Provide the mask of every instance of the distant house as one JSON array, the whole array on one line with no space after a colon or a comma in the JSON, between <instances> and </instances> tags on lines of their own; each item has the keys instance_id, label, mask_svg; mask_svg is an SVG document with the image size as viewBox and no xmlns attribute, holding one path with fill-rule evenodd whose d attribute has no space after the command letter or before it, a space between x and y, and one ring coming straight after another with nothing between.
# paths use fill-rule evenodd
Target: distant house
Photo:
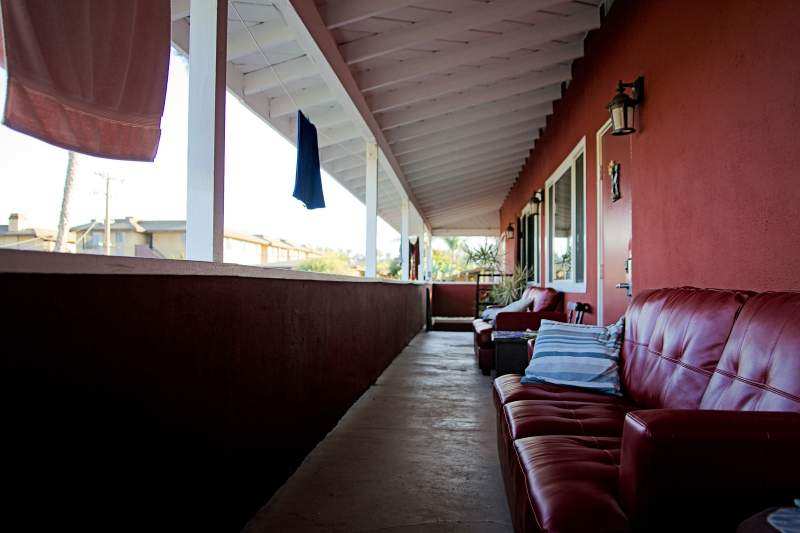
<instances>
[{"instance_id":1,"label":"distant house","mask_svg":"<svg viewBox=\"0 0 800 533\"><path fill-rule=\"evenodd\" d=\"M31 227L26 225L23 215L18 213L12 213L9 217L8 225L0 225L0 249L9 249L43 251L53 252L55 246L57 230ZM66 252L75 252L75 237L73 233L69 232L66 237Z\"/></svg>"},{"instance_id":2,"label":"distant house","mask_svg":"<svg viewBox=\"0 0 800 533\"><path fill-rule=\"evenodd\" d=\"M116 219L111 224L111 255L178 259L185 259L185 246L186 224L185 220L141 220L131 217ZM225 262L251 265L292 266L309 257L318 255L308 247L294 245L282 239L271 240L257 235L226 231L224 235L223 248ZM101 254L105 253L104 241L105 235L105 228L102 221L91 220L92 222L71 228L75 235L77 253Z\"/></svg>"}]
</instances>

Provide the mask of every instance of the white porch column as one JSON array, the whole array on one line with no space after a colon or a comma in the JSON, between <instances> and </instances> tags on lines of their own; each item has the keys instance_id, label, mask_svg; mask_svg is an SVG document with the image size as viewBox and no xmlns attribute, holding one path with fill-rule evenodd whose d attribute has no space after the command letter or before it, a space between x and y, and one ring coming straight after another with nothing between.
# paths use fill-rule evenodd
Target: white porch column
<instances>
[{"instance_id":1,"label":"white porch column","mask_svg":"<svg viewBox=\"0 0 800 533\"><path fill-rule=\"evenodd\" d=\"M432 232L430 228L428 228L427 233L426 259L426 264L427 280L432 281L433 256L432 251Z\"/></svg>"},{"instance_id":2,"label":"white porch column","mask_svg":"<svg viewBox=\"0 0 800 533\"><path fill-rule=\"evenodd\" d=\"M407 198L403 197L401 201L401 254L402 275L401 278L404 281L409 281L409 203Z\"/></svg>"},{"instance_id":3,"label":"white porch column","mask_svg":"<svg viewBox=\"0 0 800 533\"><path fill-rule=\"evenodd\" d=\"M365 193L366 213L366 231L365 276L369 278L375 278L377 275L377 194L378 182L377 178L378 170L378 148L375 142L367 141L366 146L366 189Z\"/></svg>"},{"instance_id":4,"label":"white porch column","mask_svg":"<svg viewBox=\"0 0 800 533\"><path fill-rule=\"evenodd\" d=\"M227 24L228 0L192 0L190 10L190 41L188 107L188 136L186 258L192 260L223 262L224 206L224 162Z\"/></svg>"}]
</instances>

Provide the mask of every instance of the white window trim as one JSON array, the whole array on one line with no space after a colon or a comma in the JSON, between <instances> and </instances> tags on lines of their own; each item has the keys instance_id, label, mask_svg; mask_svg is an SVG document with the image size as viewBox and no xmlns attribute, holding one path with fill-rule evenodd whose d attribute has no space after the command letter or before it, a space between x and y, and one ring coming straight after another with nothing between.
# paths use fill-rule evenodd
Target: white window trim
<instances>
[{"instance_id":1,"label":"white window trim","mask_svg":"<svg viewBox=\"0 0 800 533\"><path fill-rule=\"evenodd\" d=\"M545 218L545 226L544 241L545 257L544 274L545 286L567 293L586 293L587 266L586 211L587 206L586 199L586 137L584 136L559 166L545 182L544 214ZM583 153L583 177L584 181L583 192L584 197L583 206L583 266L584 278L583 282L567 281L550 281L550 271L551 265L549 232L550 228L549 197L552 184L556 181L569 169L573 167L577 158ZM575 188L575 172L571 173L573 195L572 200L572 225L575 229L576 210L575 206L576 198L574 194ZM573 263L573 274L576 267ZM576 254L572 254L574 260Z\"/></svg>"},{"instance_id":2,"label":"white window trim","mask_svg":"<svg viewBox=\"0 0 800 533\"><path fill-rule=\"evenodd\" d=\"M535 274L534 279L528 281L526 286L540 286L542 281L541 256L538 252L534 258L534 264ZM529 201L521 211L518 216L518 220L521 220L523 216L527 215L542 217L542 209L536 210L536 205L533 201ZM536 229L538 234L537 239L541 244L541 217L537 221Z\"/></svg>"}]
</instances>

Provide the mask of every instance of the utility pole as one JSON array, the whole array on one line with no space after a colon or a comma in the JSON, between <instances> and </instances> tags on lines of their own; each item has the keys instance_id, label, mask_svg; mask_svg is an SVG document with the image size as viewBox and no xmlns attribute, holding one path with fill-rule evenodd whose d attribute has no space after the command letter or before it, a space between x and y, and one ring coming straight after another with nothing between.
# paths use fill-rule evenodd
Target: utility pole
<instances>
[{"instance_id":1,"label":"utility pole","mask_svg":"<svg viewBox=\"0 0 800 533\"><path fill-rule=\"evenodd\" d=\"M110 216L110 198L111 194L110 187L110 183L113 178L107 172L97 172L96 175L105 180L105 207L104 230L104 254L108 256L112 255L111 250L111 228L112 222Z\"/></svg>"},{"instance_id":2,"label":"utility pole","mask_svg":"<svg viewBox=\"0 0 800 533\"><path fill-rule=\"evenodd\" d=\"M60 214L56 240L54 251L59 252L64 252L68 250L66 246L69 227L69 211L71 199L71 194L77 168L77 157L74 151L69 151L68 156L67 167Z\"/></svg>"},{"instance_id":3,"label":"utility pole","mask_svg":"<svg viewBox=\"0 0 800 533\"><path fill-rule=\"evenodd\" d=\"M109 212L110 184L110 176L105 175L106 184L105 201L105 211L104 228L105 232L104 239L104 243L105 255L110 256L111 254L111 225Z\"/></svg>"}]
</instances>

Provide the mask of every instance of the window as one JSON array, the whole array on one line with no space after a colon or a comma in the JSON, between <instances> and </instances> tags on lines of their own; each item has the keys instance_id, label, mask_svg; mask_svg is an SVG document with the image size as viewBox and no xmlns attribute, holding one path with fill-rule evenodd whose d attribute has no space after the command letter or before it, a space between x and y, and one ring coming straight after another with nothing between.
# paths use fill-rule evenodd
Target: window
<instances>
[{"instance_id":1,"label":"window","mask_svg":"<svg viewBox=\"0 0 800 533\"><path fill-rule=\"evenodd\" d=\"M522 211L519 218L520 237L519 246L519 265L528 269L528 281L536 283L540 281L539 255L540 229L539 205L531 201Z\"/></svg>"},{"instance_id":2,"label":"window","mask_svg":"<svg viewBox=\"0 0 800 533\"><path fill-rule=\"evenodd\" d=\"M568 292L585 292L585 232L585 138L578 145L556 171L547 181L545 188L546 220L546 252L547 262L546 267L547 285Z\"/></svg>"}]
</instances>

